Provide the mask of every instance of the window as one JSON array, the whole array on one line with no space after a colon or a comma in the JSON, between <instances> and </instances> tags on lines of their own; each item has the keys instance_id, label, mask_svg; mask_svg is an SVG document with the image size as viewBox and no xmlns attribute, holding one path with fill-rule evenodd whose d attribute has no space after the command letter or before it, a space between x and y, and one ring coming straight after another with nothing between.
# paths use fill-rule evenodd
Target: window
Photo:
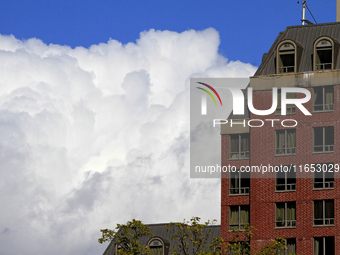
<instances>
[{"instance_id":1,"label":"window","mask_svg":"<svg viewBox=\"0 0 340 255\"><path fill-rule=\"evenodd\" d=\"M280 44L278 50L278 73L286 73L295 72L295 47L292 43L288 42L283 42L285 43Z\"/></svg>"},{"instance_id":2,"label":"window","mask_svg":"<svg viewBox=\"0 0 340 255\"><path fill-rule=\"evenodd\" d=\"M276 155L287 154L295 154L296 152L296 131L295 129L291 129L289 130L277 130L276 133L276 148L275 153Z\"/></svg>"},{"instance_id":3,"label":"window","mask_svg":"<svg viewBox=\"0 0 340 255\"><path fill-rule=\"evenodd\" d=\"M290 170L288 172L282 171L277 172L276 175L276 191L295 191L296 189L296 176L295 167L294 169L292 165L290 166L283 166Z\"/></svg>"},{"instance_id":4,"label":"window","mask_svg":"<svg viewBox=\"0 0 340 255\"><path fill-rule=\"evenodd\" d=\"M315 169L313 181L313 185L314 189L330 189L334 188L334 164L315 164Z\"/></svg>"},{"instance_id":5,"label":"window","mask_svg":"<svg viewBox=\"0 0 340 255\"><path fill-rule=\"evenodd\" d=\"M287 238L289 239L285 239L285 246L287 247L280 247L276 252L276 254L283 255L289 255L296 254L296 238Z\"/></svg>"},{"instance_id":6,"label":"window","mask_svg":"<svg viewBox=\"0 0 340 255\"><path fill-rule=\"evenodd\" d=\"M249 158L249 134L239 134L235 135L230 135L230 159L244 159Z\"/></svg>"},{"instance_id":7,"label":"window","mask_svg":"<svg viewBox=\"0 0 340 255\"><path fill-rule=\"evenodd\" d=\"M334 127L332 126L330 127L317 127L313 128L314 134L314 142L313 151L316 152L333 152L334 150Z\"/></svg>"},{"instance_id":8,"label":"window","mask_svg":"<svg viewBox=\"0 0 340 255\"><path fill-rule=\"evenodd\" d=\"M276 203L276 227L283 228L287 228L296 227L296 203L294 202L278 202L280 203Z\"/></svg>"},{"instance_id":9,"label":"window","mask_svg":"<svg viewBox=\"0 0 340 255\"><path fill-rule=\"evenodd\" d=\"M332 86L324 86L322 87L314 87L313 90L313 110L314 112L333 111L334 109L334 87Z\"/></svg>"},{"instance_id":10,"label":"window","mask_svg":"<svg viewBox=\"0 0 340 255\"><path fill-rule=\"evenodd\" d=\"M163 255L163 245L161 241L157 239L153 239L149 244L150 251L150 255Z\"/></svg>"},{"instance_id":11,"label":"window","mask_svg":"<svg viewBox=\"0 0 340 255\"><path fill-rule=\"evenodd\" d=\"M322 70L333 69L332 52L332 44L330 40L324 39L322 39L316 42L314 52L315 56L314 60L315 66L315 70Z\"/></svg>"},{"instance_id":12,"label":"window","mask_svg":"<svg viewBox=\"0 0 340 255\"><path fill-rule=\"evenodd\" d=\"M282 114L281 113L281 89L279 89L277 93L277 106L275 114L278 115ZM287 115L291 114L295 114L296 112L296 108L294 104L291 104L286 106L286 113ZM296 97L296 93L287 93L286 95L287 99L295 99Z\"/></svg>"},{"instance_id":13,"label":"window","mask_svg":"<svg viewBox=\"0 0 340 255\"><path fill-rule=\"evenodd\" d=\"M242 229L245 223L249 225L249 211L250 213L249 205L243 205L239 206L230 206L229 228L231 230L232 230L236 228Z\"/></svg>"},{"instance_id":14,"label":"window","mask_svg":"<svg viewBox=\"0 0 340 255\"><path fill-rule=\"evenodd\" d=\"M229 187L229 194L236 195L249 194L250 184L250 172L243 172L237 171L239 172L233 172L229 173L229 180L230 178Z\"/></svg>"},{"instance_id":15,"label":"window","mask_svg":"<svg viewBox=\"0 0 340 255\"><path fill-rule=\"evenodd\" d=\"M313 202L314 208L314 225L334 225L334 200L317 200Z\"/></svg>"},{"instance_id":16,"label":"window","mask_svg":"<svg viewBox=\"0 0 340 255\"><path fill-rule=\"evenodd\" d=\"M333 236L329 236L331 237L314 237L314 255L334 255L335 253L335 241Z\"/></svg>"}]
</instances>

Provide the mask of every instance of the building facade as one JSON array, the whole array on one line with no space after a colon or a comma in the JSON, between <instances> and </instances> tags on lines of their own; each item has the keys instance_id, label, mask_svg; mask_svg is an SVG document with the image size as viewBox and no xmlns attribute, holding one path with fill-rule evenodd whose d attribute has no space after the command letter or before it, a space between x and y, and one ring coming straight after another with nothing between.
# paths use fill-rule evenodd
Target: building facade
<instances>
[{"instance_id":1,"label":"building facade","mask_svg":"<svg viewBox=\"0 0 340 255\"><path fill-rule=\"evenodd\" d=\"M269 51L263 55L262 63L253 77L251 77L249 86L253 89L253 104L256 109L266 110L272 107L273 87L277 88L278 105L274 113L264 116L259 116L251 113L247 116L231 116L235 122L242 123L231 127L223 124L221 130L222 166L235 166L237 171L223 174L221 189L221 236L229 242L232 238L231 230L246 223L256 228L251 243L256 250L278 237L285 238L288 249L283 254L316 255L324 254L328 255L340 254L340 215L336 215L340 208L340 180L338 176L340 160L340 70L340 23L321 24L287 27L285 31L279 34ZM281 102L281 88L305 88L311 93L311 99L303 105L312 115L306 115L294 105L286 105L286 115L282 115ZM303 93L287 93L286 98L305 98ZM260 168L268 172L257 172ZM252 119L251 128L247 123Z\"/></svg>"}]
</instances>

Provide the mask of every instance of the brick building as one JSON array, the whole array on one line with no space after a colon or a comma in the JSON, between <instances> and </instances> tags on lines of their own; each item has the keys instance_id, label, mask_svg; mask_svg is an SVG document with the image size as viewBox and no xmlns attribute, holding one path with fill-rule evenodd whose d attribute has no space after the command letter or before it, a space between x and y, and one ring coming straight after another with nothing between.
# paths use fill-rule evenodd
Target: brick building
<instances>
[{"instance_id":1,"label":"brick building","mask_svg":"<svg viewBox=\"0 0 340 255\"><path fill-rule=\"evenodd\" d=\"M260 125L266 123L261 127L250 127L246 125L222 126L221 132L222 154L222 166L232 165L239 169L246 166L279 166L281 170L264 174L255 172L229 172L222 177L221 194L221 236L229 242L233 234L229 231L246 223L258 229L250 243L256 248L261 247L277 237L285 237L288 248L285 254L311 255L328 254L340 254L340 216L336 212L340 211L340 180L336 172L340 163L340 40L340 22L332 23L287 27L285 31L279 34L269 51L263 57L262 62L255 75L251 77L249 86L253 88L253 104L256 109L269 109L272 105L272 87L278 87L278 100L280 104L281 87L300 87L310 90L311 98L304 106L312 115L305 115L293 105L288 105L286 109L287 115L280 115L282 110L279 105L275 112L267 116L260 116L249 113L244 116L232 116L231 118L240 123L246 123L250 120L258 119L252 125ZM304 98L302 93L289 93L287 98ZM294 121L285 121L283 126L281 121L286 119L296 120L297 124L294 128ZM287 166L288 172L282 171L281 166ZM277 119L269 122L268 119ZM313 168L317 168L313 173Z\"/></svg>"}]
</instances>

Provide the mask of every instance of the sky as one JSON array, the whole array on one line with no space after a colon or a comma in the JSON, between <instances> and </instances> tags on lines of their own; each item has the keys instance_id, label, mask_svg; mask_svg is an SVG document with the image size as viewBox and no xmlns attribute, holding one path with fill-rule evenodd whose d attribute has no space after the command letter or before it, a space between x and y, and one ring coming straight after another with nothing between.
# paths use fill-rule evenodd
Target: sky
<instances>
[{"instance_id":1,"label":"sky","mask_svg":"<svg viewBox=\"0 0 340 255\"><path fill-rule=\"evenodd\" d=\"M96 242L100 235L99 229L115 227L116 223L123 223L134 218L147 223L178 221L198 216L205 220L220 219L220 179L189 179L189 91L190 77L248 77L254 74L261 61L263 53L267 52L278 34L288 26L300 24L301 6L294 1L257 1L129 1L4 1L0 2L0 171L0 254L101 254L107 247ZM309 7L318 23L335 21L335 1L316 1L308 1ZM307 13L307 19L313 20Z\"/></svg>"}]
</instances>

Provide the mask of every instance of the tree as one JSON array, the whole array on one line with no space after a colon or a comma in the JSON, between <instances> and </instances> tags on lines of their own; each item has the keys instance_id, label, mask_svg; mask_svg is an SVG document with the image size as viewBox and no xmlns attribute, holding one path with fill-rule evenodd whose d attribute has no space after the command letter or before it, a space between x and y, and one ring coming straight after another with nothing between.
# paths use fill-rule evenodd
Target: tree
<instances>
[{"instance_id":1,"label":"tree","mask_svg":"<svg viewBox=\"0 0 340 255\"><path fill-rule=\"evenodd\" d=\"M204 229L208 226L214 224L216 220L206 222L201 225L199 217L192 217L189 221L185 221L178 223L171 223L167 225L165 231L171 232L171 239L176 245L171 246L171 255L187 255L191 254L198 255L215 255L222 254L227 255L232 254L245 255L243 254L256 255L271 255L282 254L287 247L285 245L285 239L281 238L274 239L271 243L267 244L258 251L253 251L250 241L253 236L254 227L248 226L246 223L241 229L236 227L233 231L233 238L230 243L225 243L222 237L208 238L212 234ZM147 236L152 239L153 235L149 227L142 224L142 222L134 219L126 224L117 224L116 230L102 229L102 236L98 241L101 243L114 240L118 248L118 254L124 255L129 254L137 255L144 254L150 254L149 248L140 244L140 238Z\"/></svg>"},{"instance_id":2,"label":"tree","mask_svg":"<svg viewBox=\"0 0 340 255\"><path fill-rule=\"evenodd\" d=\"M98 239L98 243L103 243L107 241L111 241L115 239L116 244L117 246L118 254L124 255L127 254L139 255L142 254L149 254L149 248L144 245L140 245L140 238L146 236L153 237L149 227L144 225L141 221L133 219L132 221L129 221L125 224L117 224L116 230L105 229L101 229L102 237Z\"/></svg>"},{"instance_id":3,"label":"tree","mask_svg":"<svg viewBox=\"0 0 340 255\"><path fill-rule=\"evenodd\" d=\"M285 239L281 238L277 238L273 240L268 244L263 247L258 251L251 252L252 244L251 246L250 241L253 236L253 230L257 230L253 227L245 224L240 228L236 228L231 232L235 233L232 241L227 244L221 243L222 247L222 254L238 254L242 255L246 254L263 255L269 255L284 254L285 249L288 249L285 245Z\"/></svg>"},{"instance_id":4,"label":"tree","mask_svg":"<svg viewBox=\"0 0 340 255\"><path fill-rule=\"evenodd\" d=\"M184 221L180 223L171 223L166 226L166 231L171 232L171 240L175 240L178 242L178 246L172 247L173 251L172 254L175 255L182 254L186 255L191 254L200 254L207 249L213 251L213 247L207 246L207 242L208 238L211 233L203 230L212 222L208 221L203 224L200 224L200 217L193 217L188 221ZM216 222L215 219L212 224Z\"/></svg>"}]
</instances>

